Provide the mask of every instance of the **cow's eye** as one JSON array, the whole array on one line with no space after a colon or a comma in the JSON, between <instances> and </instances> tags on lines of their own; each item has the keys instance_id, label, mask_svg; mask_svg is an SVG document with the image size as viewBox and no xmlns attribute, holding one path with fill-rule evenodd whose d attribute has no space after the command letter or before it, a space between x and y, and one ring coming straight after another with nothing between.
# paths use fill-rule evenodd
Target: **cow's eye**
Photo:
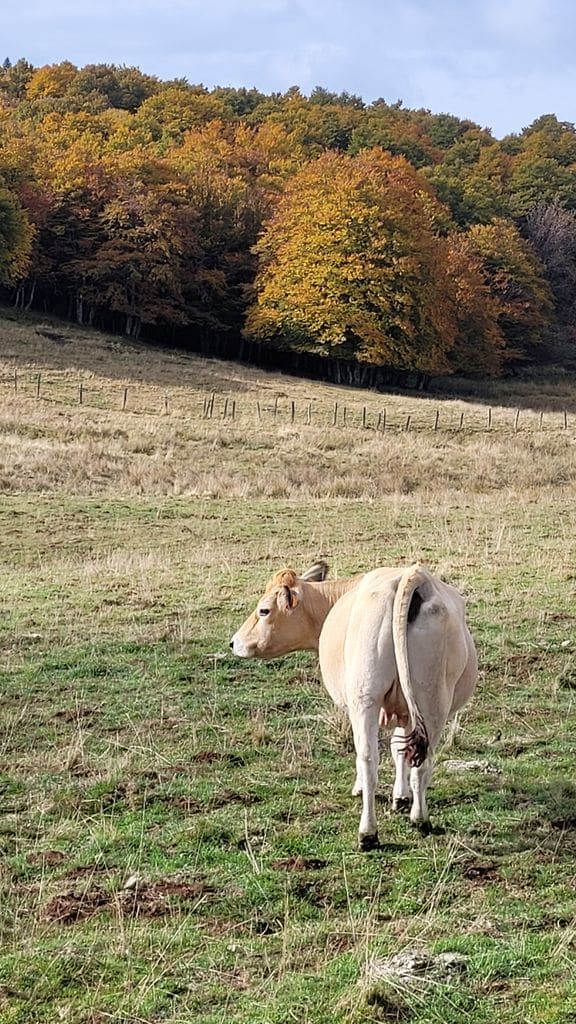
<instances>
[{"instance_id":1,"label":"cow's eye","mask_svg":"<svg viewBox=\"0 0 576 1024\"><path fill-rule=\"evenodd\" d=\"M259 609L258 614L260 617L264 617L270 614L270 609L265 607L263 607Z\"/></svg>"}]
</instances>

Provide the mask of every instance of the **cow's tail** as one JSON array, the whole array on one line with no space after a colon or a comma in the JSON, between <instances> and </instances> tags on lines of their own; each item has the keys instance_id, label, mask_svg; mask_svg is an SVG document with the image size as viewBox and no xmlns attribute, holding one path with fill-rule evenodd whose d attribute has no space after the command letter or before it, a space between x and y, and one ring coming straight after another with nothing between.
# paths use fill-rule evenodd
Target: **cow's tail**
<instances>
[{"instance_id":1,"label":"cow's tail","mask_svg":"<svg viewBox=\"0 0 576 1024\"><path fill-rule=\"evenodd\" d=\"M418 707L412 683L408 658L407 632L412 600L418 587L428 579L428 575L420 563L416 563L405 570L400 580L393 604L393 618L392 627L394 648L400 686L409 711L410 721L410 732L406 739L404 755L410 766L415 767L422 765L428 754L429 740L425 722Z\"/></svg>"}]
</instances>

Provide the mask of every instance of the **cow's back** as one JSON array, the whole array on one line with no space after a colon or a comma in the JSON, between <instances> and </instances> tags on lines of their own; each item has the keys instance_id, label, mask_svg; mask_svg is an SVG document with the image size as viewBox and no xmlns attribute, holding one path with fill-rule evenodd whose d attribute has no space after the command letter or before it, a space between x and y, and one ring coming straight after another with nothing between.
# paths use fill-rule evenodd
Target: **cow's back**
<instances>
[{"instance_id":1,"label":"cow's back","mask_svg":"<svg viewBox=\"0 0 576 1024\"><path fill-rule=\"evenodd\" d=\"M327 616L320 636L319 651L320 663L323 680L334 702L340 706L348 705L350 698L346 691L346 681L352 674L355 679L362 678L369 687L373 677L378 677L381 686L385 678L390 686L396 672L393 648L388 641L391 634L393 599L403 572L401 568L379 568L366 574L356 588L338 600Z\"/></svg>"}]
</instances>

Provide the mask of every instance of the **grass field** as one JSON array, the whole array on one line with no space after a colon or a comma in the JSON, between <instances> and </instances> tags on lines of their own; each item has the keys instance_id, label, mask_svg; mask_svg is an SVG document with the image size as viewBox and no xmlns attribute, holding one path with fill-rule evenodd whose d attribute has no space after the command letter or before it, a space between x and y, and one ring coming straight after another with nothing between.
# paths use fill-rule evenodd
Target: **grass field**
<instances>
[{"instance_id":1,"label":"grass field","mask_svg":"<svg viewBox=\"0 0 576 1024\"><path fill-rule=\"evenodd\" d=\"M197 1022L201 1024L355 1024L386 1021L563 1024L576 1021L576 722L574 385L492 390L475 401L355 392L123 343L36 319L5 316L0 321L0 680L0 1021L4 1024ZM354 767L348 731L323 692L314 657L305 653L263 665L236 660L228 652L229 637L252 608L271 572L287 563L301 569L322 555L337 575L420 557L464 590L482 665L478 694L441 750L429 797L435 832L424 839L387 808L391 770L383 753L379 810L381 851L356 852L359 806L350 795ZM416 978L391 969L388 959L402 953L423 957ZM211 419L205 402L216 395ZM385 407L386 431L377 427Z\"/></svg>"}]
</instances>

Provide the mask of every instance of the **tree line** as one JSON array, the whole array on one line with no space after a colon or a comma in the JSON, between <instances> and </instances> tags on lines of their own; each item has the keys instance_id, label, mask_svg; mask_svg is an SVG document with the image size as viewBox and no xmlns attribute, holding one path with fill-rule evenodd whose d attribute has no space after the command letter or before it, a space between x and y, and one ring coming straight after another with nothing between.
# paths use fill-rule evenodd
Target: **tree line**
<instances>
[{"instance_id":1,"label":"tree line","mask_svg":"<svg viewBox=\"0 0 576 1024\"><path fill-rule=\"evenodd\" d=\"M67 61L35 69L27 60L5 61L0 70L0 283L5 300L127 335L157 337L208 353L242 359L251 347L267 365L295 365L323 375L369 383L409 371L422 377L447 373L495 377L526 364L572 366L576 339L576 129L546 113L520 132L499 140L472 121L380 100L367 105L357 96L317 88L307 97L296 88L267 96L255 89L207 88L182 80L162 81L135 68L99 64L79 68Z\"/></svg>"}]
</instances>

